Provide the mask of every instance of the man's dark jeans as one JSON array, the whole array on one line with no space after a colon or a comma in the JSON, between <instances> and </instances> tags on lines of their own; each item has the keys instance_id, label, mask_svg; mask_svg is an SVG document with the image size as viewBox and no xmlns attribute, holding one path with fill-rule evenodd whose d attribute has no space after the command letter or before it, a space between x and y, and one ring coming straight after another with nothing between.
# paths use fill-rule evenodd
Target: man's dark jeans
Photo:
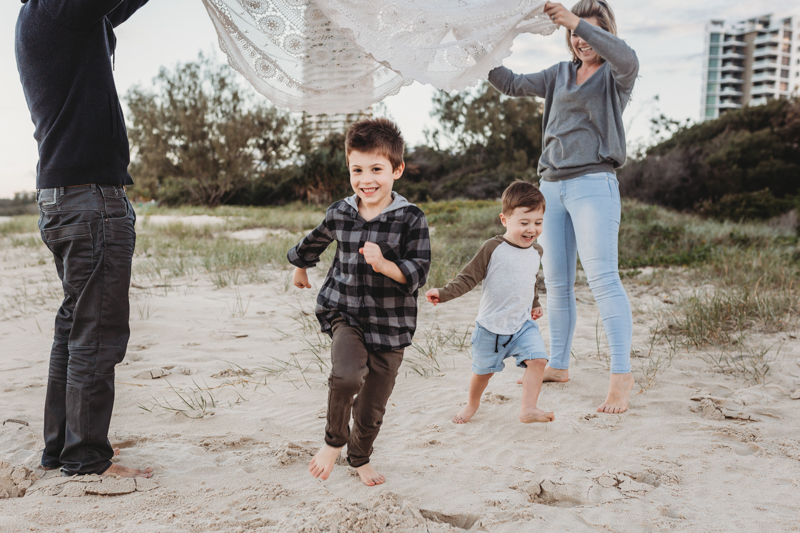
<instances>
[{"instance_id":1,"label":"man's dark jeans","mask_svg":"<svg viewBox=\"0 0 800 533\"><path fill-rule=\"evenodd\" d=\"M42 458L42 467L61 468L66 475L102 473L110 466L113 450L107 437L113 408L115 365L123 361L129 337L129 291L132 258L135 244L135 214L122 186L94 185L39 190L37 196L40 213L39 226L43 240L54 256L56 268L63 285L64 299L55 319L54 341L51 352L44 422L45 447Z\"/></svg>"}]
</instances>

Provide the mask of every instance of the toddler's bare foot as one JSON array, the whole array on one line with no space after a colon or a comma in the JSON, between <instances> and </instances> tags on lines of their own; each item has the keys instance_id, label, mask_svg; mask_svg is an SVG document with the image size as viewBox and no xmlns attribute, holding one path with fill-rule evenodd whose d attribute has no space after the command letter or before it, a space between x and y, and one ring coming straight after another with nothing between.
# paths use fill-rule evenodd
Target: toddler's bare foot
<instances>
[{"instance_id":1,"label":"toddler's bare foot","mask_svg":"<svg viewBox=\"0 0 800 533\"><path fill-rule=\"evenodd\" d=\"M452 421L457 424L467 423L478 410L478 406L473 407L468 404L463 408L453 417Z\"/></svg>"},{"instance_id":2,"label":"toddler's bare foot","mask_svg":"<svg viewBox=\"0 0 800 533\"><path fill-rule=\"evenodd\" d=\"M148 478L152 477L152 468L148 467L143 470L126 467L117 464L113 464L101 475L106 476L117 476L127 478Z\"/></svg>"},{"instance_id":3,"label":"toddler's bare foot","mask_svg":"<svg viewBox=\"0 0 800 533\"><path fill-rule=\"evenodd\" d=\"M628 410L628 404L630 393L634 383L634 379L631 373L625 374L611 374L608 396L603 404L597 408L597 412L601 412L613 414L623 413Z\"/></svg>"},{"instance_id":4,"label":"toddler's bare foot","mask_svg":"<svg viewBox=\"0 0 800 533\"><path fill-rule=\"evenodd\" d=\"M553 412L546 412L537 408L527 410L523 409L520 411L519 420L523 423L534 423L538 422L543 423L554 421L555 417Z\"/></svg>"},{"instance_id":5,"label":"toddler's bare foot","mask_svg":"<svg viewBox=\"0 0 800 533\"><path fill-rule=\"evenodd\" d=\"M313 477L327 480L331 472L342 448L342 447L335 448L326 444L315 454L309 465L309 471Z\"/></svg>"},{"instance_id":6,"label":"toddler's bare foot","mask_svg":"<svg viewBox=\"0 0 800 533\"><path fill-rule=\"evenodd\" d=\"M569 373L568 369L554 369L548 366L544 370L542 381L545 382L569 382ZM516 382L521 385L523 382L522 378L519 378Z\"/></svg>"},{"instance_id":7,"label":"toddler's bare foot","mask_svg":"<svg viewBox=\"0 0 800 533\"><path fill-rule=\"evenodd\" d=\"M370 463L354 468L359 475L363 483L368 486L373 486L383 484L385 481L385 477L374 469Z\"/></svg>"}]
</instances>

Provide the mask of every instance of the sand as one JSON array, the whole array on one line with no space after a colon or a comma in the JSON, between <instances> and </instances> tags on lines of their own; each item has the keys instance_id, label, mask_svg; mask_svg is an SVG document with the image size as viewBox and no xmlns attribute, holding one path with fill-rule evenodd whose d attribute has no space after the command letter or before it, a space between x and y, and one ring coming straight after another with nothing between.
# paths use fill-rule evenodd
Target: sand
<instances>
[{"instance_id":1,"label":"sand","mask_svg":"<svg viewBox=\"0 0 800 533\"><path fill-rule=\"evenodd\" d=\"M365 487L350 468L340 463L325 483L310 478L306 464L323 440L328 352L320 346L309 315L325 268L312 273L315 290L298 291L288 284L289 269L264 269L268 282L216 289L206 276L179 278L165 289L140 278L132 292L132 334L127 358L116 370L117 394L110 438L121 449L120 464L154 467L152 480L70 479L37 468L42 444L42 417L53 317L59 301L56 274L45 247L9 248L4 242L0 256L0 421L0 480L0 497L5 489L11 497L0 500L0 532L55 531L195 532L208 531L318 532L577 531L797 531L800 505L800 400L800 347L795 332L752 337L752 342L783 347L764 385L749 384L740 377L714 372L698 353L680 353L643 393L633 395L629 412L618 416L595 413L605 396L608 379L605 341L598 337L596 307L586 284L578 284L579 319L569 384L545 384L539 406L555 412L554 423L523 425L517 421L521 389L515 382L522 372L510 365L491 381L484 404L470 423L456 426L449 419L465 403L471 359L450 342L440 347L439 340L470 328L478 307L479 292L434 308L422 302L418 346L436 351L436 364L421 364L421 353L409 348L371 461L388 479L379 487ZM634 348L646 355L655 313L687 287L669 292L632 280L625 281L634 309ZM635 393L648 383L641 370L646 359L634 358ZM184 408L193 419L163 407ZM270 239L269 231L244 236ZM539 324L547 337L547 312ZM176 391L196 409L190 411Z\"/></svg>"}]
</instances>

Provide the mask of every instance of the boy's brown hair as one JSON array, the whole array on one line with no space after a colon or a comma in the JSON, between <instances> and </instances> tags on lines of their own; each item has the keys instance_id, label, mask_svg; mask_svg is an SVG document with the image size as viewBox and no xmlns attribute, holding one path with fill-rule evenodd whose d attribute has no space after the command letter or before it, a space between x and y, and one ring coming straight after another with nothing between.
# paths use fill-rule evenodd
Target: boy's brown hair
<instances>
[{"instance_id":1,"label":"boy's brown hair","mask_svg":"<svg viewBox=\"0 0 800 533\"><path fill-rule=\"evenodd\" d=\"M404 140L400 131L396 124L385 118L375 118L362 120L354 123L350 126L346 134L345 141L346 156L349 164L349 156L352 151L356 151L364 153L376 153L388 159L392 166L393 171L403 164Z\"/></svg>"},{"instance_id":2,"label":"boy's brown hair","mask_svg":"<svg viewBox=\"0 0 800 533\"><path fill-rule=\"evenodd\" d=\"M513 214L514 210L519 207L525 208L526 212L534 211L541 209L543 213L545 209L545 199L543 195L536 186L532 183L521 180L516 180L506 188L502 195L502 213L507 216Z\"/></svg>"}]
</instances>

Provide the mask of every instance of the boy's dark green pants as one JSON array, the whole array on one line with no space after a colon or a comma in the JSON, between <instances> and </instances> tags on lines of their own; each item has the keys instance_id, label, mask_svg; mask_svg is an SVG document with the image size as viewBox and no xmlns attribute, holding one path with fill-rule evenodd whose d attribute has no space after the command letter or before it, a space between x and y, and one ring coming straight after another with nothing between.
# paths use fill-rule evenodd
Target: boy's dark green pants
<instances>
[{"instance_id":1,"label":"boy's dark green pants","mask_svg":"<svg viewBox=\"0 0 800 533\"><path fill-rule=\"evenodd\" d=\"M373 450L372 445L380 430L387 403L392 391L403 357L403 349L376 353L368 351L361 328L351 326L345 319L339 317L332 321L332 347L331 351L332 369L329 378L329 394L325 442L332 447L341 447L347 444L347 457L350 466L359 467L368 463ZM352 432L349 426L352 411L353 422Z\"/></svg>"}]
</instances>

